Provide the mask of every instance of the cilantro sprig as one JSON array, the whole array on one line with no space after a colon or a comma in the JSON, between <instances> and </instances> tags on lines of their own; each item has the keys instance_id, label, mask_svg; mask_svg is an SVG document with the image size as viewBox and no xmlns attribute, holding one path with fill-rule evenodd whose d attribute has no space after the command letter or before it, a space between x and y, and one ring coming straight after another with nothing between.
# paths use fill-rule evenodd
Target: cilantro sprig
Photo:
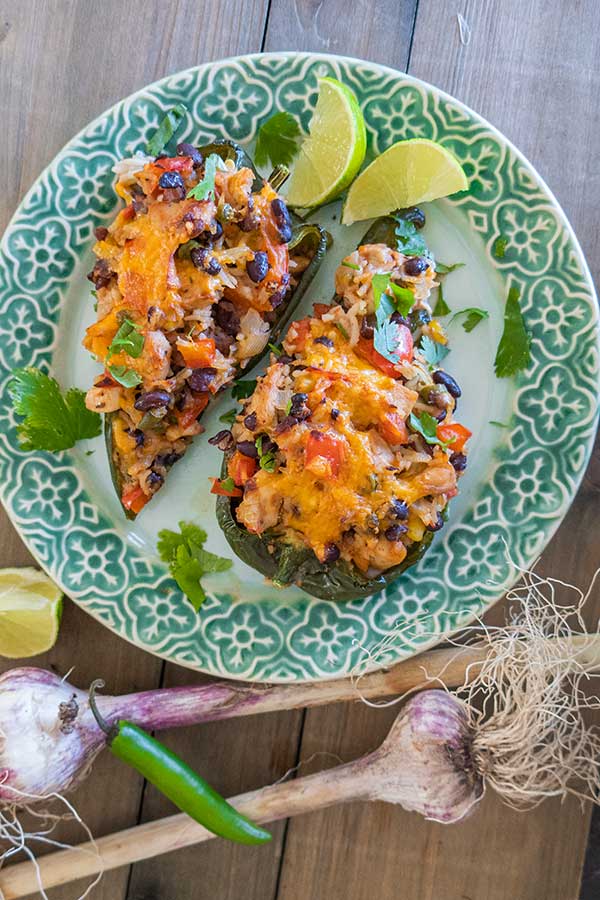
<instances>
[{"instance_id":1,"label":"cilantro sprig","mask_svg":"<svg viewBox=\"0 0 600 900\"><path fill-rule=\"evenodd\" d=\"M452 264L445 264L437 261L435 267L436 274L441 275L449 274L457 269L465 266L465 262L460 262Z\"/></svg>"},{"instance_id":2,"label":"cilantro sprig","mask_svg":"<svg viewBox=\"0 0 600 900\"><path fill-rule=\"evenodd\" d=\"M278 112L269 118L258 130L256 147L254 156L257 166L266 166L269 160L273 166L290 164L298 152L298 144L301 134L300 128L295 118L288 112Z\"/></svg>"},{"instance_id":3,"label":"cilantro sprig","mask_svg":"<svg viewBox=\"0 0 600 900\"><path fill-rule=\"evenodd\" d=\"M402 287L391 281L390 274L375 274L372 279L372 285L376 322L373 340L375 350L394 364L398 362L398 325L391 321L392 314L397 311L404 316L408 314L415 300L414 295L410 289ZM387 292L391 290L391 295Z\"/></svg>"},{"instance_id":4,"label":"cilantro sprig","mask_svg":"<svg viewBox=\"0 0 600 900\"><path fill-rule=\"evenodd\" d=\"M482 321L489 318L489 311L474 307L469 307L458 311L455 313L450 321L451 322L460 317L464 316L466 317L462 324L465 331L470 332Z\"/></svg>"},{"instance_id":5,"label":"cilantro sprig","mask_svg":"<svg viewBox=\"0 0 600 900\"><path fill-rule=\"evenodd\" d=\"M206 594L200 580L206 574L228 570L232 565L232 561L205 550L203 546L208 536L205 530L194 524L181 521L179 525L180 533L165 529L159 531L157 549L162 560L168 563L171 575L197 612L206 598Z\"/></svg>"},{"instance_id":6,"label":"cilantro sprig","mask_svg":"<svg viewBox=\"0 0 600 900\"><path fill-rule=\"evenodd\" d=\"M531 354L530 349L531 337L526 328L519 302L520 292L515 286L509 289L504 316L504 329L498 347L494 363L496 377L509 377L526 368L531 363Z\"/></svg>"},{"instance_id":7,"label":"cilantro sprig","mask_svg":"<svg viewBox=\"0 0 600 900\"><path fill-rule=\"evenodd\" d=\"M429 250L425 241L422 236L418 233L416 226L411 222L399 215L394 216L396 223L395 232L397 243L397 247L404 255L411 256L429 256Z\"/></svg>"},{"instance_id":8,"label":"cilantro sprig","mask_svg":"<svg viewBox=\"0 0 600 900\"><path fill-rule=\"evenodd\" d=\"M258 454L260 468L271 473L275 470L276 462L276 458L275 451L272 449L264 453L263 450L263 444L264 436L262 434L256 439L255 444Z\"/></svg>"},{"instance_id":9,"label":"cilantro sprig","mask_svg":"<svg viewBox=\"0 0 600 900\"><path fill-rule=\"evenodd\" d=\"M214 199L215 187L215 177L217 169L224 169L224 163L220 156L216 154L212 154L205 160L204 169L204 174L201 180L192 188L187 193L187 198L192 198L197 200Z\"/></svg>"},{"instance_id":10,"label":"cilantro sprig","mask_svg":"<svg viewBox=\"0 0 600 900\"><path fill-rule=\"evenodd\" d=\"M21 450L29 451L42 450L53 452L69 449L79 440L95 438L101 431L101 416L85 407L85 393L77 388L71 388L63 395L57 381L33 366L14 370L8 388L15 413L25 419L16 427Z\"/></svg>"},{"instance_id":11,"label":"cilantro sprig","mask_svg":"<svg viewBox=\"0 0 600 900\"><path fill-rule=\"evenodd\" d=\"M420 341L419 348L422 355L432 370L440 366L439 365L449 353L448 347L435 341L425 334Z\"/></svg>"},{"instance_id":12,"label":"cilantro sprig","mask_svg":"<svg viewBox=\"0 0 600 900\"><path fill-rule=\"evenodd\" d=\"M434 317L443 317L450 314L451 310L444 298L443 289L441 282L438 287L438 291L437 300L433 313Z\"/></svg>"},{"instance_id":13,"label":"cilantro sprig","mask_svg":"<svg viewBox=\"0 0 600 900\"><path fill-rule=\"evenodd\" d=\"M108 371L115 381L116 381L126 388L134 387L143 382L141 376L134 370L129 368L124 365L119 365L113 364L106 367Z\"/></svg>"},{"instance_id":14,"label":"cilantro sprig","mask_svg":"<svg viewBox=\"0 0 600 900\"><path fill-rule=\"evenodd\" d=\"M178 104L170 110L169 110L161 121L158 127L146 144L146 153L150 156L156 156L162 152L167 144L179 128L182 120L187 115L187 108L182 104Z\"/></svg>"},{"instance_id":15,"label":"cilantro sprig","mask_svg":"<svg viewBox=\"0 0 600 900\"><path fill-rule=\"evenodd\" d=\"M144 342L144 337L134 322L126 317L121 324L112 341L108 349L109 356L124 352L133 358L139 358L143 350Z\"/></svg>"},{"instance_id":16,"label":"cilantro sprig","mask_svg":"<svg viewBox=\"0 0 600 900\"><path fill-rule=\"evenodd\" d=\"M411 413L409 419L409 424L412 430L422 435L422 436L429 445L437 445L445 449L457 439L455 437L450 441L444 441L437 436L438 421L427 412L423 412L419 415Z\"/></svg>"}]
</instances>

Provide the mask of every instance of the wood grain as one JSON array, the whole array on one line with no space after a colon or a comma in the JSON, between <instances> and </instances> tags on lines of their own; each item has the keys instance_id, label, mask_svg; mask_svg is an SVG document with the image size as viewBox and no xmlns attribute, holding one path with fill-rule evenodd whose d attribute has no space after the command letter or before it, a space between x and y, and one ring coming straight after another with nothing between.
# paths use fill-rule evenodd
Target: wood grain
<instances>
[{"instance_id":1,"label":"wood grain","mask_svg":"<svg viewBox=\"0 0 600 900\"><path fill-rule=\"evenodd\" d=\"M84 0L0 0L0 100L3 130L0 142L0 228L4 228L20 199L40 171L81 127L117 100L163 75L215 58L260 49L268 0L169 0L129 0L125 3ZM58 643L51 653L35 659L35 665L55 667L61 673L74 666L73 680L83 687L101 673L113 691L122 692L159 686L163 665L159 660L124 643L72 604L67 603ZM84 820L98 836L138 822L143 782L107 753L100 758L85 786L71 797ZM0 514L0 566L32 564L32 560L2 510ZM126 896L129 873L126 869L108 873L93 893L94 900L121 900ZM75 827L61 827L55 834L60 839L78 843L85 835ZM84 885L50 891L50 900L71 900ZM216 737L212 746L220 747Z\"/></svg>"},{"instance_id":2,"label":"wood grain","mask_svg":"<svg viewBox=\"0 0 600 900\"><path fill-rule=\"evenodd\" d=\"M420 0L408 71L456 95L492 121L526 153L555 190L578 233L594 271L600 259L599 234L594 224L600 196L600 185L591 148L600 139L600 112L595 100L598 90L598 28L589 34L589 24L597 18L597 5L591 1L570 6L566 17L566 4L499 0L448 3L444 0ZM341 807L290 822L277 900L312 898L369 900L376 891L379 900L401 897L405 900L573 900L577 896L582 860L588 832L589 811L582 813L577 803L547 803L526 816L504 808L490 794L470 820L447 829L390 807ZM597 450L577 499L567 519L541 560L544 571L586 585L598 564L596 525L600 482L600 465ZM308 711L300 756L308 760L316 750L327 750L348 759L374 746L384 734L394 713L349 707ZM294 19L289 16L284 34L287 45L319 50L328 37L338 41L340 22L345 37L338 51L390 62L379 46L379 31L373 43L366 42L355 17L345 24L346 3L326 3L331 33L325 32L322 18L318 45L313 34L293 35ZM457 11L463 15L471 29L471 42L465 47L459 39ZM594 626L600 612L600 597L588 609L589 624ZM271 41L268 27L267 47L278 50L279 33ZM567 116L554 127L556 110L564 110ZM490 618L501 622L504 609L497 607ZM382 47L394 46L385 28ZM578 110L582 114L570 117L566 110Z\"/></svg>"}]
</instances>

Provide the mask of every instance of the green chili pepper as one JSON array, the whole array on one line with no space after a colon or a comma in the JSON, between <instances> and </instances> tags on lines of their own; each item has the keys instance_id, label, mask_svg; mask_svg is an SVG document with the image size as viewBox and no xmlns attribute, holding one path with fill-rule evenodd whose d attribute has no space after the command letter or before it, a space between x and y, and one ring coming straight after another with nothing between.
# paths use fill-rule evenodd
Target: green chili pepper
<instances>
[{"instance_id":1,"label":"green chili pepper","mask_svg":"<svg viewBox=\"0 0 600 900\"><path fill-rule=\"evenodd\" d=\"M230 840L246 844L262 844L271 840L271 834L242 815L175 754L142 729L130 722L122 720L110 725L99 713L95 700L95 690L104 686L104 681L95 680L90 687L89 698L90 708L99 726L107 736L107 744L114 755L134 768L165 795L183 812L213 833Z\"/></svg>"}]
</instances>

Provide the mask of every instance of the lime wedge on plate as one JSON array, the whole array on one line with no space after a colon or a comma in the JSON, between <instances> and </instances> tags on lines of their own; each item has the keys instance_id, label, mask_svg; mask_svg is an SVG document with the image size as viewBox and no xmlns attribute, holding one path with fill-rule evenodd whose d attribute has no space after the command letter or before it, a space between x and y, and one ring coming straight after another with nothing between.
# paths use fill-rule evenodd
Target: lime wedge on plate
<instances>
[{"instance_id":1,"label":"lime wedge on plate","mask_svg":"<svg viewBox=\"0 0 600 900\"><path fill-rule=\"evenodd\" d=\"M352 181L362 165L366 150L366 130L363 116L355 95L348 87L333 78L326 77L318 79L319 95L309 128L309 137L303 142L291 176L287 194L287 201L290 206L307 209L329 202L337 197Z\"/></svg>"},{"instance_id":2,"label":"lime wedge on plate","mask_svg":"<svg viewBox=\"0 0 600 900\"><path fill-rule=\"evenodd\" d=\"M404 208L440 198L468 188L468 180L459 162L451 152L441 145L431 140L417 138L398 142L390 147L378 157L357 177L348 193L342 215L342 224L349 225L354 222L379 217L400 208Z\"/></svg>"},{"instance_id":3,"label":"lime wedge on plate","mask_svg":"<svg viewBox=\"0 0 600 900\"><path fill-rule=\"evenodd\" d=\"M0 568L0 656L11 658L21 658L33 656L45 652L54 645L58 632L62 606L62 592L46 574L33 568Z\"/></svg>"}]
</instances>

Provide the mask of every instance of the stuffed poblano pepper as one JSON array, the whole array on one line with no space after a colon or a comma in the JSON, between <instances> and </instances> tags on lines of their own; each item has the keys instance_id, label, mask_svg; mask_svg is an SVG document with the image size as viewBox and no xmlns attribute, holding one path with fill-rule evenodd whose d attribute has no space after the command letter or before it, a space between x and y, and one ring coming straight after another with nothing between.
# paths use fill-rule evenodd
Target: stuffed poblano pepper
<instances>
[{"instance_id":1,"label":"stuffed poblano pepper","mask_svg":"<svg viewBox=\"0 0 600 900\"><path fill-rule=\"evenodd\" d=\"M440 368L447 339L439 322L433 318L429 300L435 281L434 263L412 222L423 223L420 211L410 210L401 219L389 217L376 222L360 247L343 260L335 275L336 296L332 305L316 304L313 315L291 324L278 358L272 356L270 365L229 432L222 432L212 440L226 452L222 478L215 483L218 521L236 555L278 584L296 583L312 595L331 600L345 600L370 595L387 585L418 559L444 522L448 501L457 493L457 482L467 463L465 445L471 433L453 417L460 388L452 376ZM405 236L410 224L413 240L399 244L397 231Z\"/></svg>"},{"instance_id":2,"label":"stuffed poblano pepper","mask_svg":"<svg viewBox=\"0 0 600 900\"><path fill-rule=\"evenodd\" d=\"M195 435L204 430L199 419L213 397L262 356L269 341L275 340L314 275L326 248L325 232L290 215L273 185L259 178L244 150L225 140L206 146L177 145L177 155L138 156L118 163L116 192L126 203L109 228L97 228L94 251L97 260L90 276L97 297L97 322L88 328L83 344L105 368L86 395L88 408L106 414L105 433L114 484L127 517L134 518L162 486L170 467L183 456Z\"/></svg>"}]
</instances>

